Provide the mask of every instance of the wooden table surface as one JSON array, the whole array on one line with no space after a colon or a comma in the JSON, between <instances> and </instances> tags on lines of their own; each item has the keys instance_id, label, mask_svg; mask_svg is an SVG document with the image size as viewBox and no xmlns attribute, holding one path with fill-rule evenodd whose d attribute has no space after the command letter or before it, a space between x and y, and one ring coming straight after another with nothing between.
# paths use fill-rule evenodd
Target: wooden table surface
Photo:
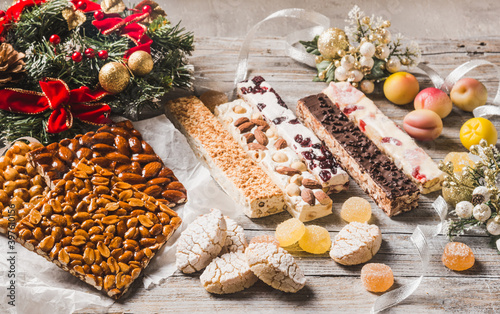
<instances>
[{"instance_id":1,"label":"wooden table surface","mask_svg":"<svg viewBox=\"0 0 500 314\"><path fill-rule=\"evenodd\" d=\"M160 285L147 291L137 284L130 295L111 306L109 312L122 312L143 313L228 311L233 312L277 312L290 311L311 312L315 311L368 312L378 295L366 291L362 286L360 278L361 265L348 267L337 264L327 255L314 255L299 253L294 256L306 275L307 281L305 288L295 294L288 294L275 290L261 282L248 289L236 294L219 296L207 293L200 285L198 275L187 275L177 272ZM395 312L496 312L500 305L500 286L499 279L500 255L488 245L489 239L484 233L458 238L473 248L476 259L475 265L465 272L453 272L441 264L441 255L448 240L445 236L439 236L431 242L431 260L425 277L415 293L390 311ZM421 263L416 250L409 239L417 224L436 224L438 219L431 206L439 192L421 196L417 210L389 219L373 202L352 179L349 191L334 196L334 214L311 222L327 228L333 238L345 224L339 216L340 206L350 196L359 196L369 200L373 208L373 216L370 222L379 226L383 235L382 247L370 262L387 263L395 274L395 288L416 279L421 273ZM269 81L289 106L294 108L298 99L321 91L327 85L311 82L314 70L285 56L282 38L258 38L252 45L249 68L250 75L262 75ZM480 40L443 41L417 40L423 51L423 61L445 76L463 62L477 58L485 59L500 65L500 39L484 38ZM190 61L195 67L198 88L210 81L220 83L229 90L234 77L237 55L242 41L234 38L206 38L196 39L196 50ZM450 151L465 151L459 140L459 126L473 115L455 109L444 121L444 132L438 139L430 143L419 143L438 162ZM234 218L245 230L248 239L260 234L273 234L277 224L291 217L287 212L266 218L250 219L242 214ZM380 92L370 95L384 113L400 124L406 113L412 110L412 105L398 106L389 103ZM480 67L468 75L484 82L492 98L499 82L492 67ZM416 69L416 73L422 88L431 86L429 79ZM84 312L90 312L98 308L88 308Z\"/></svg>"}]
</instances>

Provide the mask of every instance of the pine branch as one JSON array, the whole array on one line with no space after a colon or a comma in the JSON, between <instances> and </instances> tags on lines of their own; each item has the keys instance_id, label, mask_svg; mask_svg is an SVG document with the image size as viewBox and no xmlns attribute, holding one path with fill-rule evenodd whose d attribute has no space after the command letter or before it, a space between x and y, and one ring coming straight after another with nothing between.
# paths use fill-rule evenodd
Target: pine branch
<instances>
[{"instance_id":1,"label":"pine branch","mask_svg":"<svg viewBox=\"0 0 500 314\"><path fill-rule=\"evenodd\" d=\"M314 36L316 37L311 41L299 41L305 48L307 50L305 51L314 55L320 56L321 54L318 49L318 43L319 34L318 36Z\"/></svg>"},{"instance_id":2,"label":"pine branch","mask_svg":"<svg viewBox=\"0 0 500 314\"><path fill-rule=\"evenodd\" d=\"M3 127L0 132L0 138L5 139L9 141L13 141L18 138L26 136L34 137L35 138L45 145L65 138L69 138L73 137L77 134L81 134L96 127L86 124L77 119L74 120L73 127L67 131L55 134L48 133L46 130L46 124L51 112L35 115L29 115L9 113L0 110L0 123Z\"/></svg>"}]
</instances>

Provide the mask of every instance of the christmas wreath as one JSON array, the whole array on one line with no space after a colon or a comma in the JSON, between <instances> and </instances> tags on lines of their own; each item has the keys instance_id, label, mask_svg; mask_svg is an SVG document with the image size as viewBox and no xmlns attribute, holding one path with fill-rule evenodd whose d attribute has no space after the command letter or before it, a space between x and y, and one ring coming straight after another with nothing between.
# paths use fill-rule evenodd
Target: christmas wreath
<instances>
[{"instance_id":1,"label":"christmas wreath","mask_svg":"<svg viewBox=\"0 0 500 314\"><path fill-rule=\"evenodd\" d=\"M127 8L121 0L104 0L99 4L89 0L19 0L5 11L0 11L0 109L0 137L10 140L23 136L33 136L45 144L82 132L94 126L109 123L110 112L134 118L145 108L159 108L158 100L174 87L187 88L191 87L191 72L186 59L193 49L193 36L178 25L172 25L158 4L150 0L144 0L133 8Z\"/></svg>"}]
</instances>

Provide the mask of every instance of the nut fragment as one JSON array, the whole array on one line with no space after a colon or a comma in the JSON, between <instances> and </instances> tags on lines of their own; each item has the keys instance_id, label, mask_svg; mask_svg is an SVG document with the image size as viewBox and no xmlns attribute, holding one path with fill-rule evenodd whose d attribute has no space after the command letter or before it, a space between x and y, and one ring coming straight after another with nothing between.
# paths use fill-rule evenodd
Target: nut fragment
<instances>
[{"instance_id":1,"label":"nut fragment","mask_svg":"<svg viewBox=\"0 0 500 314\"><path fill-rule=\"evenodd\" d=\"M275 168L275 171L281 174L285 175L292 176L296 174L301 174L301 171L300 171L296 169L285 166L279 166Z\"/></svg>"},{"instance_id":2,"label":"nut fragment","mask_svg":"<svg viewBox=\"0 0 500 314\"><path fill-rule=\"evenodd\" d=\"M314 192L315 198L323 205L327 205L332 203L332 201L330 197L323 191L321 190L319 190Z\"/></svg>"},{"instance_id":3,"label":"nut fragment","mask_svg":"<svg viewBox=\"0 0 500 314\"><path fill-rule=\"evenodd\" d=\"M267 147L264 146L258 143L249 143L248 145L248 149L251 150L267 150Z\"/></svg>"},{"instance_id":4,"label":"nut fragment","mask_svg":"<svg viewBox=\"0 0 500 314\"><path fill-rule=\"evenodd\" d=\"M235 113L242 114L246 113L248 111L245 108L240 105L238 105L234 107L233 110Z\"/></svg>"},{"instance_id":5,"label":"nut fragment","mask_svg":"<svg viewBox=\"0 0 500 314\"><path fill-rule=\"evenodd\" d=\"M53 247L55 243L55 240L53 236L52 235L48 235L50 236L46 236L39 244L39 248L43 251L46 252L49 252Z\"/></svg>"},{"instance_id":6,"label":"nut fragment","mask_svg":"<svg viewBox=\"0 0 500 314\"><path fill-rule=\"evenodd\" d=\"M272 157L273 161L281 163L286 162L288 161L288 157L285 153L281 152L276 152Z\"/></svg>"},{"instance_id":7,"label":"nut fragment","mask_svg":"<svg viewBox=\"0 0 500 314\"><path fill-rule=\"evenodd\" d=\"M264 145L262 146L267 146L269 142L268 138L267 137L263 131L259 129L256 129L254 133L255 138L259 144ZM263 120L259 120L257 121L261 121Z\"/></svg>"},{"instance_id":8,"label":"nut fragment","mask_svg":"<svg viewBox=\"0 0 500 314\"><path fill-rule=\"evenodd\" d=\"M290 183L294 183L299 186L302 184L303 176L299 174L297 174L293 175L290 179Z\"/></svg>"},{"instance_id":9,"label":"nut fragment","mask_svg":"<svg viewBox=\"0 0 500 314\"><path fill-rule=\"evenodd\" d=\"M253 142L255 139L255 137L253 133L245 133L247 134L243 134L243 136L245 139L245 141L247 144Z\"/></svg>"},{"instance_id":10,"label":"nut fragment","mask_svg":"<svg viewBox=\"0 0 500 314\"><path fill-rule=\"evenodd\" d=\"M240 133L245 133L250 131L254 128L255 124L251 122L247 122L242 124L237 127Z\"/></svg>"},{"instance_id":11,"label":"nut fragment","mask_svg":"<svg viewBox=\"0 0 500 314\"><path fill-rule=\"evenodd\" d=\"M303 172L307 171L307 167L306 166L303 162L299 161L296 161L291 164L291 167L300 171Z\"/></svg>"},{"instance_id":12,"label":"nut fragment","mask_svg":"<svg viewBox=\"0 0 500 314\"><path fill-rule=\"evenodd\" d=\"M300 189L298 185L294 183L292 183L288 185L287 184L286 191L289 196L299 196L301 193Z\"/></svg>"},{"instance_id":13,"label":"nut fragment","mask_svg":"<svg viewBox=\"0 0 500 314\"><path fill-rule=\"evenodd\" d=\"M238 118L234 123L234 126L238 127L243 124L250 121L248 118L244 117L242 117Z\"/></svg>"},{"instance_id":14,"label":"nut fragment","mask_svg":"<svg viewBox=\"0 0 500 314\"><path fill-rule=\"evenodd\" d=\"M286 148L288 146L287 142L283 139L279 138L281 139L279 139L275 142L274 147L278 150L280 150Z\"/></svg>"},{"instance_id":15,"label":"nut fragment","mask_svg":"<svg viewBox=\"0 0 500 314\"><path fill-rule=\"evenodd\" d=\"M315 198L314 194L312 190L307 188L304 188L301 192L301 196L304 201L310 205L313 206L315 205Z\"/></svg>"},{"instance_id":16,"label":"nut fragment","mask_svg":"<svg viewBox=\"0 0 500 314\"><path fill-rule=\"evenodd\" d=\"M307 188L312 189L321 189L322 187L322 185L317 181L313 179L304 178L302 181L302 185Z\"/></svg>"}]
</instances>

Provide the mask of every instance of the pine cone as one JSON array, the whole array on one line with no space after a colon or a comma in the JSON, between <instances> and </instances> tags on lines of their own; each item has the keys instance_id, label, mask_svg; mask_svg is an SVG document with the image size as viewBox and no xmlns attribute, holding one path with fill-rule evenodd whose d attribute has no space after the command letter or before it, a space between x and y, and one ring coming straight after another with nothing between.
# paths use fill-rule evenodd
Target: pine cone
<instances>
[{"instance_id":1,"label":"pine cone","mask_svg":"<svg viewBox=\"0 0 500 314\"><path fill-rule=\"evenodd\" d=\"M17 52L11 45L3 42L0 46L0 87L8 83L16 82L20 80L25 70L24 68L25 64L23 60L25 54L21 52Z\"/></svg>"}]
</instances>

